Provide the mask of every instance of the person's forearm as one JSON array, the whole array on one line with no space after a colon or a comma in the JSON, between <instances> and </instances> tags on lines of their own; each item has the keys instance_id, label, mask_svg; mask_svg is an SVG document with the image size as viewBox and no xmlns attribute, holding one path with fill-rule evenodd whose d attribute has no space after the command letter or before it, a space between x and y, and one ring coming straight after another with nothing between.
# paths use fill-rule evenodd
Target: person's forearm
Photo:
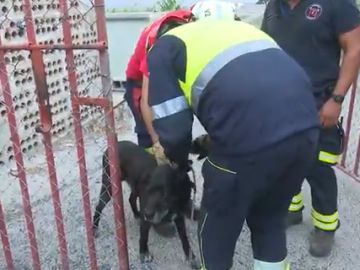
<instances>
[{"instance_id":1,"label":"person's forearm","mask_svg":"<svg viewBox=\"0 0 360 270\"><path fill-rule=\"evenodd\" d=\"M353 49L348 51L344 53L339 76L334 92L334 94L339 95L345 96L347 92L356 79L359 71L360 66L360 46L358 46L359 48Z\"/></svg>"},{"instance_id":2,"label":"person's forearm","mask_svg":"<svg viewBox=\"0 0 360 270\"><path fill-rule=\"evenodd\" d=\"M148 78L144 76L142 90L142 94L140 106L141 110L141 112L145 126L150 136L153 143L155 143L159 140L158 136L155 131L152 123L153 119L151 109L148 102Z\"/></svg>"}]
</instances>

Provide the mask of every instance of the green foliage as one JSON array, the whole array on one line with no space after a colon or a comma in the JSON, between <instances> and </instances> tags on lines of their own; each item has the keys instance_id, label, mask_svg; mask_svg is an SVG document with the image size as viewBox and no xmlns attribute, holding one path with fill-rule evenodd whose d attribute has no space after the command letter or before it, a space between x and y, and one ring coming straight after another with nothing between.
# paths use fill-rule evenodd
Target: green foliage
<instances>
[{"instance_id":1,"label":"green foliage","mask_svg":"<svg viewBox=\"0 0 360 270\"><path fill-rule=\"evenodd\" d=\"M161 0L157 2L158 9L162 12L167 11L179 9L180 7L177 2L177 0Z\"/></svg>"}]
</instances>

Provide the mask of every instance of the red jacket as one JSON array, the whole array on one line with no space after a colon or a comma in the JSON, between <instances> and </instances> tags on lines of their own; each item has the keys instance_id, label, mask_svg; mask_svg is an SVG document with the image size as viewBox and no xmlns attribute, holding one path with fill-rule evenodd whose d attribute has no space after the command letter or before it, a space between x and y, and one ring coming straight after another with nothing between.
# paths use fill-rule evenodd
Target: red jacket
<instances>
[{"instance_id":1,"label":"red jacket","mask_svg":"<svg viewBox=\"0 0 360 270\"><path fill-rule=\"evenodd\" d=\"M148 26L142 31L135 47L135 49L128 63L126 71L126 75L127 79L139 80L140 82L144 76L148 76L148 71L146 58L147 50L152 47L156 40L157 36L159 30L163 24L172 20L180 21L185 23L190 21L192 15L190 10L177 10L176 11L172 11L165 14L156 20Z\"/></svg>"}]
</instances>

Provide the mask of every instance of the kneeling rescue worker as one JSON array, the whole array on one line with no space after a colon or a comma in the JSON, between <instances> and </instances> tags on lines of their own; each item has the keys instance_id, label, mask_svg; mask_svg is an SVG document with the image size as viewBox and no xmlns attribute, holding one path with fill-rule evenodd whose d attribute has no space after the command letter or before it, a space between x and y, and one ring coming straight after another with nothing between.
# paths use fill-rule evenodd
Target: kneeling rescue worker
<instances>
[{"instance_id":1,"label":"kneeling rescue worker","mask_svg":"<svg viewBox=\"0 0 360 270\"><path fill-rule=\"evenodd\" d=\"M148 54L149 84L149 104L152 110L154 127L166 158L181 165L186 166L192 139L193 113L197 116L211 138L211 144L208 158L204 163L202 171L204 178L204 191L202 201L202 215L199 225L199 240L203 269L212 270L226 270L232 267L235 246L245 220L250 228L255 270L288 270L285 227L284 219L292 196L306 174L313 161L309 156L315 156L319 131L319 125L316 107L312 94L310 81L303 69L279 47L269 36L252 26L241 22L222 20L202 20L183 25L171 30L157 40ZM157 151L155 155L161 155L161 151Z\"/></svg>"}]
</instances>

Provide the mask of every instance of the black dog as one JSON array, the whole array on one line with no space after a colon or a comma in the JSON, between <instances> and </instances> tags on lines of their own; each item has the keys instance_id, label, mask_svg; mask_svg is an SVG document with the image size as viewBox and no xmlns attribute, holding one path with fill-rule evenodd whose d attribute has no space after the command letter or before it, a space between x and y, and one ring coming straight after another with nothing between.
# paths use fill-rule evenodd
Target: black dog
<instances>
[{"instance_id":1,"label":"black dog","mask_svg":"<svg viewBox=\"0 0 360 270\"><path fill-rule=\"evenodd\" d=\"M131 188L131 193L129 199L130 205L135 218L140 218L140 258L142 262L148 262L152 261L152 257L149 252L148 245L148 237L150 228L152 224L158 224L171 221L174 221L179 235L186 258L191 262L192 266L196 266L195 257L190 247L186 232L185 221L185 214L188 208L191 194L191 190L194 186L186 172L168 165L158 166L154 157L139 146L129 141L120 141L117 146L119 155L121 175L122 179L126 181ZM99 201L93 219L93 229L96 236L97 233L100 217L102 211L111 198L111 189L110 170L108 161L107 152L105 152L103 158L103 165L102 184ZM140 212L137 207L137 198L139 198L140 204Z\"/></svg>"}]
</instances>

